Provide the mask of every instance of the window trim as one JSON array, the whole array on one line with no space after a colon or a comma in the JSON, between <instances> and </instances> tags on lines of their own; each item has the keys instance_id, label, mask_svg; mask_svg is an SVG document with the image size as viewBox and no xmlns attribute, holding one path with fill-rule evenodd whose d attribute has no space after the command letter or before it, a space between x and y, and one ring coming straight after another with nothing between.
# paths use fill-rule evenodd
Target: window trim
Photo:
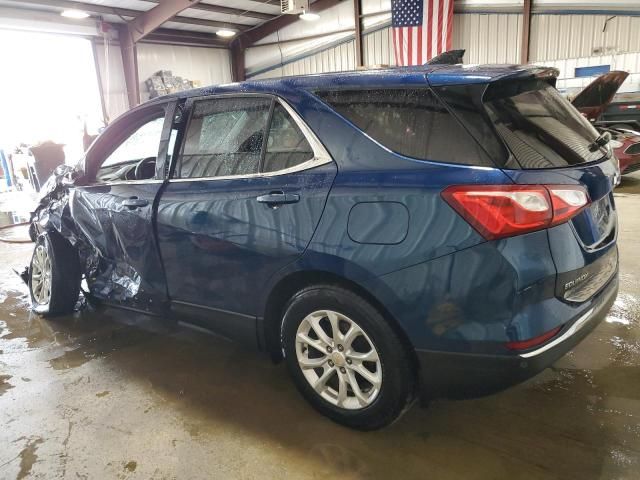
<instances>
[{"instance_id":1,"label":"window trim","mask_svg":"<svg viewBox=\"0 0 640 480\"><path fill-rule=\"evenodd\" d=\"M468 129L466 125L462 122L448 104L444 101L433 87L427 84L423 85L416 85L404 86L398 85L384 86L376 84L369 86L340 86L328 88L317 88L309 91L314 97L342 120L346 122L358 132L384 150L392 154L408 160L425 162L437 165L467 167L477 169L499 169L485 148ZM483 151L492 165L477 165L438 160L424 159L407 155L391 148L372 136L357 125L353 121L337 111L335 107L324 99L320 94L327 92L351 92L364 91L367 90L398 90L402 91L411 90L423 90L428 91L435 96L435 97L452 117L460 127Z\"/></svg>"},{"instance_id":2,"label":"window trim","mask_svg":"<svg viewBox=\"0 0 640 480\"><path fill-rule=\"evenodd\" d=\"M191 123L193 108L193 104L197 101L202 101L229 98L267 98L279 103L293 119L310 145L314 154L313 158L295 166L271 172L259 172L248 174L187 178L168 178L168 182L173 183L198 181L224 180L248 178L273 177L303 171L333 162L332 158L322 143L298 113L283 99L277 95L257 93L227 93L229 94L208 95L188 98L186 106L189 112L189 118L184 130L186 134ZM174 174L177 166L177 162L182 158L185 142L183 141L179 149L179 153L172 160L170 175ZM271 125L272 104L270 109L267 127ZM262 169L262 158L258 167Z\"/></svg>"},{"instance_id":3,"label":"window trim","mask_svg":"<svg viewBox=\"0 0 640 480\"><path fill-rule=\"evenodd\" d=\"M126 122L137 115L144 115L144 111L160 108L164 109L164 122L158 147L158 154L156 158L156 162L162 159L162 164L166 163L167 149L164 143L165 139L164 137L167 124L167 116L170 111L174 113L180 99L170 98L156 102L141 105L133 109L119 117L111 124L107 128L121 124L126 125ZM153 178L138 180L117 180L106 182L97 182L96 177L102 163L94 171L88 172L89 165L87 161L87 153L82 161L83 162L85 175L89 174L92 178L86 186L91 187L138 184L151 184L164 183L167 177L157 178L158 171L157 168ZM130 135L125 137L119 142L117 146L109 148L109 152L103 161L104 162ZM153 120L152 115L148 115L147 118ZM111 137L106 137L105 141L109 141ZM117 136L117 133L112 134ZM143 122L140 126L144 125Z\"/></svg>"}]
</instances>

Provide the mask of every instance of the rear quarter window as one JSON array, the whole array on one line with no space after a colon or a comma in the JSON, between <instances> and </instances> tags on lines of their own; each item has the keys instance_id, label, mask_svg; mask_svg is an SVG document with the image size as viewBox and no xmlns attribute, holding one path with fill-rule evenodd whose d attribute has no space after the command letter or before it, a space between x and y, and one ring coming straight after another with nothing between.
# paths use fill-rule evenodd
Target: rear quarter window
<instances>
[{"instance_id":1,"label":"rear quarter window","mask_svg":"<svg viewBox=\"0 0 640 480\"><path fill-rule=\"evenodd\" d=\"M319 91L313 92L337 112L369 136L387 148L399 154L417 159L468 165L494 167L495 165L482 148L440 101L430 89L380 89Z\"/></svg>"}]
</instances>

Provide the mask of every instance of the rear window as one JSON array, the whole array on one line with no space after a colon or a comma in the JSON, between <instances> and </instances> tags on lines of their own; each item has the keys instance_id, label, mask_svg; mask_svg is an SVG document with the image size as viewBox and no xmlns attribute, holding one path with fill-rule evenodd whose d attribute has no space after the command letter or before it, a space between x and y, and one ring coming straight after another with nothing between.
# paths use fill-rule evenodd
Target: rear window
<instances>
[{"instance_id":1,"label":"rear window","mask_svg":"<svg viewBox=\"0 0 640 480\"><path fill-rule=\"evenodd\" d=\"M494 164L483 149L429 89L378 89L356 90L316 91L316 95L369 136L387 148L400 154L417 159L460 164L495 167Z\"/></svg>"},{"instance_id":2,"label":"rear window","mask_svg":"<svg viewBox=\"0 0 640 480\"><path fill-rule=\"evenodd\" d=\"M604 149L591 150L590 146L598 136L597 131L555 88L542 80L497 83L489 86L484 96L484 106L494 127L522 168L529 169L541 169L577 165L602 159L607 154Z\"/></svg>"}]
</instances>

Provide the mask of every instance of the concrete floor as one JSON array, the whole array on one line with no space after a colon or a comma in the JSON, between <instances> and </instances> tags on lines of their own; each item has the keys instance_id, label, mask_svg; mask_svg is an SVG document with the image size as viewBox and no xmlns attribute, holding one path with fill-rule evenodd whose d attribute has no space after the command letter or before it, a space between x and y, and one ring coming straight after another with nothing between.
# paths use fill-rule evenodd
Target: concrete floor
<instances>
[{"instance_id":1,"label":"concrete floor","mask_svg":"<svg viewBox=\"0 0 640 480\"><path fill-rule=\"evenodd\" d=\"M621 292L610 316L583 343L552 367L530 381L497 395L469 401L436 401L427 410L415 407L397 423L381 432L361 433L342 428L316 414L296 392L283 365L274 366L263 356L207 334L169 327L158 321L115 310L84 311L67 318L44 320L28 312L27 289L9 269L26 265L32 245L0 245L0 478L231 478L354 479L358 478L571 479L639 479L640 472L640 174L625 179L616 198L620 215Z\"/></svg>"}]
</instances>

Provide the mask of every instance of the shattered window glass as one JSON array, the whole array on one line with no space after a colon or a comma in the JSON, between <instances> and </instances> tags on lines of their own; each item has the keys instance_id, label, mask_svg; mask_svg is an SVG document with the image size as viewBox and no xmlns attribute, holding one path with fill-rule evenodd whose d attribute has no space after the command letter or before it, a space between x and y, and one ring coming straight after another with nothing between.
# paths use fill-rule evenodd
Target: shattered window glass
<instances>
[{"instance_id":1,"label":"shattered window glass","mask_svg":"<svg viewBox=\"0 0 640 480\"><path fill-rule=\"evenodd\" d=\"M183 153L179 165L179 178L194 178L239 175L257 173L261 156L265 129L267 125L271 100L267 98L217 98L219 99L203 100L195 102L192 115L186 135Z\"/></svg>"}]
</instances>

